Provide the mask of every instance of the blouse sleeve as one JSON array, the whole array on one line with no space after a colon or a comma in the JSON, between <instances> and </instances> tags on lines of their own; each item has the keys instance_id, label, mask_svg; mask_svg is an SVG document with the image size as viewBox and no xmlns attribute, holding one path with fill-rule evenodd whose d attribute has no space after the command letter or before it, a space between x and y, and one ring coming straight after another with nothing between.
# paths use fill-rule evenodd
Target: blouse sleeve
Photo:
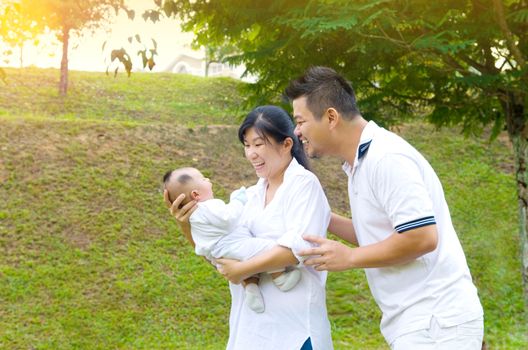
<instances>
[{"instance_id":1,"label":"blouse sleeve","mask_svg":"<svg viewBox=\"0 0 528 350\"><path fill-rule=\"evenodd\" d=\"M301 237L306 234L325 237L330 219L330 208L327 199L321 186L316 176L310 173L297 176L292 180L285 201L283 210L284 220L286 224L286 232L276 241L280 245L290 248L298 260L301 264L306 258L298 255L301 250L311 248L311 244Z\"/></svg>"}]
</instances>

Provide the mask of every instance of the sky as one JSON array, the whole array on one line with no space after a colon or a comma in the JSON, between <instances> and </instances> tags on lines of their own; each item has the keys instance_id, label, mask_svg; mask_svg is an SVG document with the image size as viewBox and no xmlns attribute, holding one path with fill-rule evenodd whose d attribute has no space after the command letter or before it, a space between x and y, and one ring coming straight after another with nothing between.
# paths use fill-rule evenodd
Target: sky
<instances>
[{"instance_id":1,"label":"sky","mask_svg":"<svg viewBox=\"0 0 528 350\"><path fill-rule=\"evenodd\" d=\"M142 42L149 49L153 48L152 39L156 40L158 54L155 58L156 65L152 71L163 71L178 55L183 53L197 57L201 57L201 52L192 50L190 46L193 37L192 33L182 33L176 19L162 18L160 22L152 23L151 21L145 22L141 16L144 9L152 8L153 0L127 0L126 4L137 12L134 21L130 21L123 10L106 29L100 29L95 32L84 32L80 38L72 37L69 53L69 66L70 70L95 71L106 71L107 67L114 70L118 63L109 64L111 49L125 48L131 56L135 70L142 67L140 56L136 56L137 51L143 48L142 44L138 44L134 38L133 45L128 42L129 37L139 34ZM36 66L46 68L59 68L62 54L62 46L54 35L49 34L40 40L39 45L26 44L23 50L23 67ZM15 50L8 61L0 64L15 67L20 67L19 51ZM104 41L107 41L104 52L102 49Z\"/></svg>"}]
</instances>

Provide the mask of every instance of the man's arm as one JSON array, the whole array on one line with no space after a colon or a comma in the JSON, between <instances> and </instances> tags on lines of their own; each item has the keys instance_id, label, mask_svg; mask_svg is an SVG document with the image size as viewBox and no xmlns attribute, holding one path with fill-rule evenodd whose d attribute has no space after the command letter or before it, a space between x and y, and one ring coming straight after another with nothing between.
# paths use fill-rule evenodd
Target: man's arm
<instances>
[{"instance_id":1,"label":"man's arm","mask_svg":"<svg viewBox=\"0 0 528 350\"><path fill-rule=\"evenodd\" d=\"M355 231L351 219L344 217L332 212L331 214L331 218L328 230L329 231L334 234L340 238L353 244L357 246L359 245L357 239Z\"/></svg>"},{"instance_id":2,"label":"man's arm","mask_svg":"<svg viewBox=\"0 0 528 350\"><path fill-rule=\"evenodd\" d=\"M322 238L317 236L309 236L304 238L307 240L320 246L305 250L299 255L314 255L315 257L307 259L303 264L314 266L316 270L340 271L355 268L365 268L384 267L404 264L412 261L427 253L436 249L438 240L438 234L436 229L436 225L429 225L406 231L403 233L394 233L383 241L373 244L356 248L349 247L339 242Z\"/></svg>"},{"instance_id":3,"label":"man's arm","mask_svg":"<svg viewBox=\"0 0 528 350\"><path fill-rule=\"evenodd\" d=\"M288 266L297 264L298 262L291 250L291 249L280 246L276 246L269 250L257 255L249 260L244 261L240 261L229 259L217 259L218 270L228 279L232 282L236 284L249 277L256 274L267 271L280 269Z\"/></svg>"}]
</instances>

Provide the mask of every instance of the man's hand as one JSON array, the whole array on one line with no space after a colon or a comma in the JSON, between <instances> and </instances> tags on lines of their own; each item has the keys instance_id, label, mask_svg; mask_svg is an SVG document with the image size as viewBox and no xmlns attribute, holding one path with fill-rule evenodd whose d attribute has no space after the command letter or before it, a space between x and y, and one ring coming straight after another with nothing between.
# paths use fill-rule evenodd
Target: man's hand
<instances>
[{"instance_id":1,"label":"man's hand","mask_svg":"<svg viewBox=\"0 0 528 350\"><path fill-rule=\"evenodd\" d=\"M246 275L243 268L243 263L237 260L220 258L222 259L216 259L217 269L224 277L230 281L235 284L239 284L245 279L249 277L249 275Z\"/></svg>"},{"instance_id":2,"label":"man's hand","mask_svg":"<svg viewBox=\"0 0 528 350\"><path fill-rule=\"evenodd\" d=\"M303 250L298 254L302 256L313 256L304 261L304 265L313 266L318 271L341 271L349 269L353 267L352 263L353 249L339 242L331 240L318 236L303 236L304 239L309 242L314 243L319 246L312 248Z\"/></svg>"}]
</instances>

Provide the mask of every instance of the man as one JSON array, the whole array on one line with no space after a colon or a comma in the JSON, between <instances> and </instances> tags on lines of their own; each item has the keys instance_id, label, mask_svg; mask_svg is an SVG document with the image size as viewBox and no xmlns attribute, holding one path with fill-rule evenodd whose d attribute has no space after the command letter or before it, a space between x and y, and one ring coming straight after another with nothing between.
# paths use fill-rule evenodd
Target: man
<instances>
[{"instance_id":1,"label":"man","mask_svg":"<svg viewBox=\"0 0 528 350\"><path fill-rule=\"evenodd\" d=\"M350 84L333 70L325 67L312 67L301 77L291 82L285 93L292 102L297 135L301 140L309 156L314 157L326 155L336 156L344 160L343 169L348 177L348 188L352 219L333 214L328 231L359 247L353 248L333 240L309 236L304 238L319 246L300 253L315 256L305 262L318 270L339 271L354 268L365 268L370 290L383 313L380 328L391 349L481 349L483 334L483 311L460 243L453 227L441 184L433 169L420 153L400 137L363 119L357 106L354 92Z\"/></svg>"}]
</instances>

